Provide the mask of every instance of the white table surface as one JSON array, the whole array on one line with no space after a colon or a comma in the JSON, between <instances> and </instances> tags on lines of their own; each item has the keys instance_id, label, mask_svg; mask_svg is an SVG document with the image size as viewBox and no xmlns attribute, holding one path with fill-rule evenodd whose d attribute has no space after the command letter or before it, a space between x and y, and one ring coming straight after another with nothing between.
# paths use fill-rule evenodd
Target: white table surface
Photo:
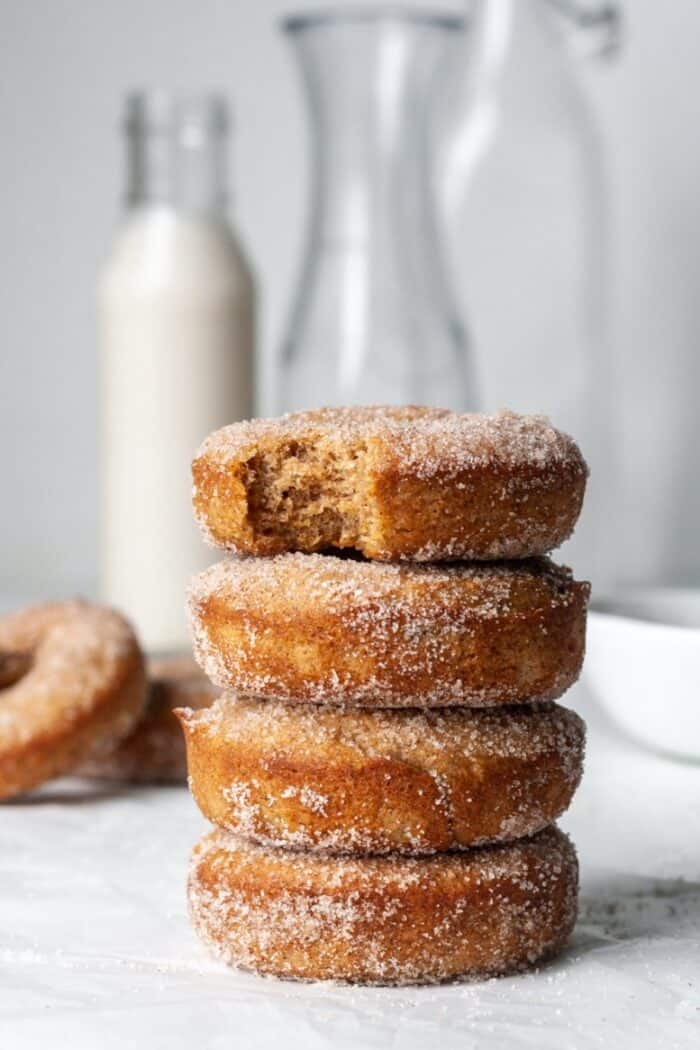
<instances>
[{"instance_id":1,"label":"white table surface","mask_svg":"<svg viewBox=\"0 0 700 1050\"><path fill-rule=\"evenodd\" d=\"M318 1048L503 1048L639 1050L700 1047L700 766L682 765L635 749L609 729L579 685L566 699L589 719L588 761L584 782L563 824L578 845L582 868L581 917L568 952L541 971L516 978L427 989L370 989L289 983L238 974L209 959L187 924L183 887L189 849L205 827L185 789L102 789L77 781L57 781L35 796L0 807L0 1046L5 1050L109 1050L113 1048L277 1048L311 1050Z\"/></svg>"}]
</instances>

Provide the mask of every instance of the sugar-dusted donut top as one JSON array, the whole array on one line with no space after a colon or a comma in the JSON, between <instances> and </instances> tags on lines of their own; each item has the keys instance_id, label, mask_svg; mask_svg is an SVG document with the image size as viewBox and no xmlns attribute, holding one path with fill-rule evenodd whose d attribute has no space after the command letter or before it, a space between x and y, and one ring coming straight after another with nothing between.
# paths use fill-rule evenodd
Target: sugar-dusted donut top
<instances>
[{"instance_id":1,"label":"sugar-dusted donut top","mask_svg":"<svg viewBox=\"0 0 700 1050\"><path fill-rule=\"evenodd\" d=\"M437 473L448 476L483 467L532 471L537 474L558 470L575 477L587 475L586 464L574 440L552 426L546 417L539 415L519 415L506 410L490 415L473 413L459 414L446 410L413 406L372 406L349 408L327 408L291 414L272 419L256 419L232 424L211 434L198 450L197 457L210 456L220 463L244 458L261 447L296 441L327 441L352 448L362 443L377 443L390 459L393 467L419 477L429 478Z\"/></svg>"},{"instance_id":2,"label":"sugar-dusted donut top","mask_svg":"<svg viewBox=\"0 0 700 1050\"><path fill-rule=\"evenodd\" d=\"M131 627L118 611L79 599L33 606L0 618L0 671L4 657L17 653L27 660L26 673L2 691L0 698L0 748L25 742L59 712L66 725L104 701L104 697L123 683L125 672L140 656L137 642Z\"/></svg>"},{"instance_id":3,"label":"sugar-dusted donut top","mask_svg":"<svg viewBox=\"0 0 700 1050\"><path fill-rule=\"evenodd\" d=\"M219 830L210 831L196 846L192 856L192 873L203 864L210 864L215 871L249 872L263 884L276 875L280 898L288 909L289 922L301 922L303 915L294 916L294 898L287 893L303 895L329 893L353 894L345 901L348 909L357 909L353 917L357 922L372 916L373 896L378 893L400 894L414 887L424 889L428 896L435 890L437 880L443 890L452 881L456 892L464 894L492 883L491 904L509 903L509 888L515 885L527 894L548 896L558 876L576 873L576 853L568 837L554 825L533 836L504 846L486 847L470 851L413 858L385 856L342 857L296 851L279 850L244 842L231 833ZM233 892L223 879L221 905L226 903L225 894ZM222 935L225 931L226 913L222 906ZM303 944L304 930L301 926L297 935ZM195 896L198 888L191 884L190 895ZM210 910L215 902L210 896L207 903ZM209 879L208 893L216 892ZM434 949L439 952L440 944L437 939Z\"/></svg>"},{"instance_id":4,"label":"sugar-dusted donut top","mask_svg":"<svg viewBox=\"0 0 700 1050\"><path fill-rule=\"evenodd\" d=\"M186 710L182 717L212 738L240 745L250 741L255 748L271 750L280 747L299 751L308 756L329 756L341 765L348 750L369 760L393 755L402 760L411 755L430 765L430 758L454 756L459 761L469 758L492 758L534 761L555 750L566 774L575 777L578 773L585 729L583 721L574 711L552 703L496 709L447 708L394 710L365 708L340 709L329 705L291 705L271 700L261 701L230 694L220 697L203 711Z\"/></svg>"},{"instance_id":5,"label":"sugar-dusted donut top","mask_svg":"<svg viewBox=\"0 0 700 1050\"><path fill-rule=\"evenodd\" d=\"M570 570L542 557L513 562L412 564L375 562L327 554L287 553L268 558L231 557L215 564L193 579L189 599L194 606L219 598L232 608L259 612L288 605L291 613L301 608L322 610L326 614L350 617L378 627L386 620L399 619L403 611L416 623L438 624L444 619L450 630L461 614L468 617L493 618L510 615L524 609L564 608L573 602L588 601L589 584L574 581Z\"/></svg>"}]
</instances>

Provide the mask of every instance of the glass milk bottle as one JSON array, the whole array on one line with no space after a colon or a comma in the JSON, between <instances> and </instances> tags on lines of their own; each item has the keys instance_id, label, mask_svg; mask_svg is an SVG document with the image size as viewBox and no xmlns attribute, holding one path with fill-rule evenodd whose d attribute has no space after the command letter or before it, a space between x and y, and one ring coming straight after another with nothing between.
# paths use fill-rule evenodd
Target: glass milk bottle
<instances>
[{"instance_id":1,"label":"glass milk bottle","mask_svg":"<svg viewBox=\"0 0 700 1050\"><path fill-rule=\"evenodd\" d=\"M212 560L193 523L190 501L190 460L203 437L213 429L251 414L254 340L254 288L250 270L226 214L227 111L224 101L214 97L175 99L159 93L133 95L127 101L126 128L128 163L127 210L98 283L98 322L101 362L101 499L100 596L130 615L147 649L160 652L189 645L183 594L189 578Z\"/></svg>"}]
</instances>

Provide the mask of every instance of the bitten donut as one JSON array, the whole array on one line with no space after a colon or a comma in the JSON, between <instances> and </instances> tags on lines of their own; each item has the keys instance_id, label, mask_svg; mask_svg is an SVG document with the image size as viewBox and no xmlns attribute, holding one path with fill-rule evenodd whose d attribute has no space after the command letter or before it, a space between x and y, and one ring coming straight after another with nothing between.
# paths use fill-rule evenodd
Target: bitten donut
<instances>
[{"instance_id":1,"label":"bitten donut","mask_svg":"<svg viewBox=\"0 0 700 1050\"><path fill-rule=\"evenodd\" d=\"M190 913L196 931L213 951L231 965L281 977L386 984L432 983L460 977L499 975L529 967L555 952L565 942L575 923L578 873L575 850L564 834L552 826L532 838L505 845L423 858L381 857L335 857L248 845L219 829L206 835L194 849L188 885Z\"/></svg>"},{"instance_id":2,"label":"bitten donut","mask_svg":"<svg viewBox=\"0 0 700 1050\"><path fill-rule=\"evenodd\" d=\"M187 763L182 729L173 709L185 706L194 713L211 704L218 692L189 656L148 660L148 700L144 715L129 735L112 750L81 763L75 771L79 775L99 779L136 783L184 783L187 778Z\"/></svg>"},{"instance_id":3,"label":"bitten donut","mask_svg":"<svg viewBox=\"0 0 700 1050\"><path fill-rule=\"evenodd\" d=\"M51 778L71 771L78 762L111 746L129 732L141 714L146 696L144 661L136 637L128 622L113 609L81 601L38 605L0 619L0 676L3 686L0 696L0 799L28 790Z\"/></svg>"},{"instance_id":4,"label":"bitten donut","mask_svg":"<svg viewBox=\"0 0 700 1050\"><path fill-rule=\"evenodd\" d=\"M579 516L588 471L576 443L540 416L458 414L438 409L379 407L322 409L271 419L236 423L207 437L193 462L194 514L211 545L239 553L269 555L292 550L314 552L329 548L353 548L371 559L424 561L517 558L546 553L569 537Z\"/></svg>"},{"instance_id":5,"label":"bitten donut","mask_svg":"<svg viewBox=\"0 0 700 1050\"><path fill-rule=\"evenodd\" d=\"M209 678L223 688L261 699L383 707L487 706L550 699L560 696L577 679L583 658L588 584L573 581L570 572L545 558L520 562L444 565L390 564L323 555L296 554L268 558L233 558L212 566L193 581L189 598L195 656Z\"/></svg>"},{"instance_id":6,"label":"bitten donut","mask_svg":"<svg viewBox=\"0 0 700 1050\"><path fill-rule=\"evenodd\" d=\"M213 823L262 844L345 853L431 853L520 838L542 830L567 808L581 776L585 726L576 713L553 704L491 710L447 709L438 711L346 709L315 705L292 705L227 697L219 699L208 710L179 712L186 736L191 790L204 816Z\"/></svg>"}]
</instances>

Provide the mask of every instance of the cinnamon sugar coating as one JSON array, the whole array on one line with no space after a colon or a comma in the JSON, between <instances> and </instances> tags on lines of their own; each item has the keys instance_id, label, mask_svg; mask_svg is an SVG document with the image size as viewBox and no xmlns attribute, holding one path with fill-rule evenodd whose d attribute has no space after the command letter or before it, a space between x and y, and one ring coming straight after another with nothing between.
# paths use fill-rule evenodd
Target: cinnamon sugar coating
<instances>
[{"instance_id":1,"label":"cinnamon sugar coating","mask_svg":"<svg viewBox=\"0 0 700 1050\"><path fill-rule=\"evenodd\" d=\"M198 523L211 545L239 553L267 556L292 550L312 552L330 548L352 548L373 559L426 561L519 558L545 553L561 544L571 533L579 516L588 469L575 442L540 416L459 414L437 409L377 406L370 408L331 408L233 424L207 437L193 463L193 506Z\"/></svg>"},{"instance_id":2,"label":"cinnamon sugar coating","mask_svg":"<svg viewBox=\"0 0 700 1050\"><path fill-rule=\"evenodd\" d=\"M70 771L81 761L108 748L128 734L142 713L146 695L144 662L138 642L129 624L119 613L107 607L82 601L43 604L0 618L0 799L26 791L51 778Z\"/></svg>"},{"instance_id":3,"label":"cinnamon sugar coating","mask_svg":"<svg viewBox=\"0 0 700 1050\"><path fill-rule=\"evenodd\" d=\"M145 784L185 783L187 776L187 765L183 732L173 709L185 706L194 713L208 707L216 697L217 691L189 656L173 657L149 660L147 665L148 683L148 701L143 716L129 735L109 751L92 757L78 766L74 771L77 775L98 779Z\"/></svg>"},{"instance_id":4,"label":"cinnamon sugar coating","mask_svg":"<svg viewBox=\"0 0 700 1050\"><path fill-rule=\"evenodd\" d=\"M204 711L179 711L186 737L191 790L204 816L212 823L263 844L341 853L396 853L416 855L516 839L540 831L567 808L582 773L584 723L574 712L552 704L490 710L450 709L433 711L345 709L316 705L287 705L224 696Z\"/></svg>"},{"instance_id":5,"label":"cinnamon sugar coating","mask_svg":"<svg viewBox=\"0 0 700 1050\"><path fill-rule=\"evenodd\" d=\"M193 852L188 887L190 914L196 931L215 953L231 965L281 977L385 984L430 983L458 978L504 974L532 966L560 949L575 924L578 874L575 852L567 837L553 826L530 838L506 845L421 858L381 857L333 857L253 846L217 829L204 836Z\"/></svg>"},{"instance_id":6,"label":"cinnamon sugar coating","mask_svg":"<svg viewBox=\"0 0 700 1050\"><path fill-rule=\"evenodd\" d=\"M267 559L235 558L218 563L194 579L190 592L189 607L196 659L210 679L225 690L269 700L383 707L489 706L558 698L577 678L583 658L588 584L574 581L569 571L544 558L508 563L427 565L369 562L327 555L286 554Z\"/></svg>"}]
</instances>

